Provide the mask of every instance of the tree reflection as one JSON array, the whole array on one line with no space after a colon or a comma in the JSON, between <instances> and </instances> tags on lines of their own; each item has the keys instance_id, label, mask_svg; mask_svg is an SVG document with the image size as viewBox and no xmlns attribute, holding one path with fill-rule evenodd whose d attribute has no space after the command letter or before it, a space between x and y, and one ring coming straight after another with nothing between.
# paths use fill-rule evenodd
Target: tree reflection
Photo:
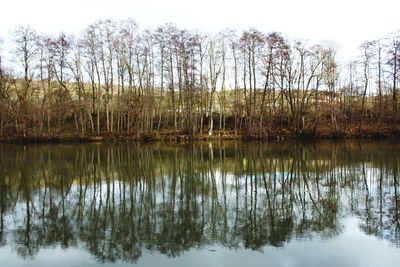
<instances>
[{"instance_id":1,"label":"tree reflection","mask_svg":"<svg viewBox=\"0 0 400 267\"><path fill-rule=\"evenodd\" d=\"M217 243L230 248L245 248L260 250L267 245L281 247L293 239L332 238L342 232L341 220L346 216L355 215L360 219L360 227L366 234L378 236L399 245L400 213L397 145L376 143L359 146L353 143L279 144L228 142L224 143L202 143L166 146L159 144L105 145L13 146L3 145L0 150L0 247L9 244L22 258L32 257L42 248L51 246L72 247L83 247L102 262L126 261L134 262L139 259L144 249L175 257L192 248L198 248ZM13 226L6 223L7 218L12 218Z\"/></svg>"}]
</instances>

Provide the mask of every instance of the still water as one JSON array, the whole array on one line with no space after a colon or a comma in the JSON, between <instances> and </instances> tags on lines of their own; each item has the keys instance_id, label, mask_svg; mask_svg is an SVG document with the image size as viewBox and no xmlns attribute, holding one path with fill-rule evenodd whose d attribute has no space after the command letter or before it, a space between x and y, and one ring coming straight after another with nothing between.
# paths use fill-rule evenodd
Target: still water
<instances>
[{"instance_id":1,"label":"still water","mask_svg":"<svg viewBox=\"0 0 400 267\"><path fill-rule=\"evenodd\" d=\"M400 144L384 142L324 142L306 144L289 143L229 142L182 144L140 144L40 145L0 145L0 267L91 266L232 266L316 266L378 266L383 267L400 266L400 198L399 194Z\"/></svg>"}]
</instances>

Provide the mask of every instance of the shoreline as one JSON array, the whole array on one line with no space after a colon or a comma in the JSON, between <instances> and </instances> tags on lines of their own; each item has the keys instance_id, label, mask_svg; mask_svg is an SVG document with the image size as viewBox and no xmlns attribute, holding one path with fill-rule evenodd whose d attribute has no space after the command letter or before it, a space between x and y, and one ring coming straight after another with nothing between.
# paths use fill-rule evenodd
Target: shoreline
<instances>
[{"instance_id":1,"label":"shoreline","mask_svg":"<svg viewBox=\"0 0 400 267\"><path fill-rule=\"evenodd\" d=\"M6 136L0 137L0 143L19 144L74 143L101 143L124 142L178 142L209 141L237 140L248 141L252 140L267 141L303 140L324 140L367 139L371 140L392 139L396 139L400 137L399 129L388 128L378 130L364 129L360 132L354 129L336 131L325 129L319 129L312 133L295 133L286 129L281 130L262 135L255 135L243 133L236 134L232 131L215 131L213 135L204 134L197 134L193 135L177 131L169 131L155 132L151 134L133 135L132 136L111 134L98 136L90 135L68 134L40 135L14 136Z\"/></svg>"}]
</instances>

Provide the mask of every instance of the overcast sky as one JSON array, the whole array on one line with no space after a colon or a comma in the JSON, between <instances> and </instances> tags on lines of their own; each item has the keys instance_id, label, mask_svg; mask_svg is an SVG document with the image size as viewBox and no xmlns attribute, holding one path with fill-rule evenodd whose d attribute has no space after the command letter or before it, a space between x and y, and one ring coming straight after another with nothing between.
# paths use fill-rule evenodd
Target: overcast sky
<instances>
[{"instance_id":1,"label":"overcast sky","mask_svg":"<svg viewBox=\"0 0 400 267\"><path fill-rule=\"evenodd\" d=\"M172 22L178 26L190 29L199 29L205 32L214 32L228 27L240 30L254 27L264 32L277 31L291 38L309 39L311 41L333 41L339 45L339 56L348 57L357 53L357 48L363 41L378 38L396 30L400 30L400 0L291 0L244 0L240 1L230 0L200 0L196 1L186 0L72 0L60 1L56 0L1 0L0 9L0 36L6 40L17 25L28 24L34 27L38 32L56 34L62 31L69 33L78 33L84 30L86 26L98 19L111 18L117 19L131 17L135 19L141 28L157 27L162 24Z\"/></svg>"}]
</instances>

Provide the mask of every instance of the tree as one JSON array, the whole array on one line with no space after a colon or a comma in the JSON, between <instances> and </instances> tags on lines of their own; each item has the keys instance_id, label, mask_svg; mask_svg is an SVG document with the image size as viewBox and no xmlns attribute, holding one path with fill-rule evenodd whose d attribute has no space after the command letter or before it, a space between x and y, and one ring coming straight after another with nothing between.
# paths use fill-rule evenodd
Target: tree
<instances>
[{"instance_id":1,"label":"tree","mask_svg":"<svg viewBox=\"0 0 400 267\"><path fill-rule=\"evenodd\" d=\"M380 132L381 125L383 116L383 82L382 84L383 76L383 61L382 57L383 47L383 41L381 40L377 40L373 42L374 44L374 54L376 59L377 69L377 85L378 105L378 116L377 114L378 122L378 131Z\"/></svg>"},{"instance_id":2,"label":"tree","mask_svg":"<svg viewBox=\"0 0 400 267\"><path fill-rule=\"evenodd\" d=\"M219 42L215 44L212 40L209 44L209 49L208 53L209 57L209 71L208 69L209 77L210 98L209 101L209 136L213 135L213 126L214 120L213 116L214 110L214 97L216 92L218 80L224 63L225 54L225 50L223 40L219 40Z\"/></svg>"},{"instance_id":3,"label":"tree","mask_svg":"<svg viewBox=\"0 0 400 267\"><path fill-rule=\"evenodd\" d=\"M44 126L46 119L47 134L51 134L51 96L52 82L54 79L54 54L53 50L52 41L50 37L45 36L41 36L38 41L39 51L39 77L42 89L42 93L43 95L41 103L41 120L39 128L42 134Z\"/></svg>"},{"instance_id":4,"label":"tree","mask_svg":"<svg viewBox=\"0 0 400 267\"><path fill-rule=\"evenodd\" d=\"M359 122L358 133L361 134L361 129L364 118L365 104L366 94L368 89L369 77L369 71L371 59L373 56L373 52L374 42L366 42L362 44L360 48L362 49L363 57L361 62L363 70L363 79L364 83L362 97L361 112Z\"/></svg>"},{"instance_id":5,"label":"tree","mask_svg":"<svg viewBox=\"0 0 400 267\"><path fill-rule=\"evenodd\" d=\"M311 135L325 129L338 134L338 129L353 133L354 128L360 135L363 127L377 118L378 131L391 127L394 133L398 120L398 92L400 56L398 34L392 34L383 41L367 41L361 47L362 53L357 62L352 60L350 66L339 64L334 46L323 43L311 43L303 41L293 41L276 32L264 33L251 27L238 36L234 30L224 30L215 35L206 34L168 24L163 25L154 30L140 29L132 18L120 21L99 20L88 26L84 32L75 38L63 33L57 36L39 36L32 28L22 26L16 29L13 38L14 48L11 53L18 64L14 69L8 67L5 75L4 58L0 56L0 95L2 99L1 131L17 135L55 134L122 135L146 138L172 128L175 134L195 135L207 132L212 136L218 118L220 132L227 130L259 138L288 132L299 135Z\"/></svg>"},{"instance_id":6,"label":"tree","mask_svg":"<svg viewBox=\"0 0 400 267\"><path fill-rule=\"evenodd\" d=\"M328 48L316 52L320 55L319 61L322 66L322 73L318 74L316 80L316 85L314 85L317 94L321 80L323 80L326 86L330 104L330 114L331 124L334 129L335 134L338 130L337 115L337 107L336 109L337 101L336 102L337 95L336 88L339 74L337 70L338 66L335 59L335 53L336 53L335 49L331 47L326 47ZM316 94L315 100L316 98L316 104L318 101L318 97ZM316 105L315 113L318 109L318 105Z\"/></svg>"},{"instance_id":7,"label":"tree","mask_svg":"<svg viewBox=\"0 0 400 267\"><path fill-rule=\"evenodd\" d=\"M2 56L1 52L2 52L1 46L3 42L2 38L0 36L0 99L1 97L2 99L4 90L3 85L3 75L4 77L3 71L4 73L3 69L3 65L2 62L3 64Z\"/></svg>"},{"instance_id":8,"label":"tree","mask_svg":"<svg viewBox=\"0 0 400 267\"><path fill-rule=\"evenodd\" d=\"M392 118L393 116L392 122L393 128L396 129L397 122L398 118L398 101L397 97L399 73L400 73L399 68L400 70L400 32L398 32L391 35L390 42L391 42L388 53L388 63L391 68L392 92Z\"/></svg>"},{"instance_id":9,"label":"tree","mask_svg":"<svg viewBox=\"0 0 400 267\"><path fill-rule=\"evenodd\" d=\"M33 76L32 70L33 71L32 65L38 52L38 36L35 30L28 26L19 26L14 32L14 41L15 49L14 53L20 62L22 66L24 71L24 77L25 84L28 88Z\"/></svg>"},{"instance_id":10,"label":"tree","mask_svg":"<svg viewBox=\"0 0 400 267\"><path fill-rule=\"evenodd\" d=\"M260 110L259 131L262 132L264 131L264 125L263 125L265 114L266 107L264 106L268 105L268 113L270 120L269 127L269 131L272 131L272 128L276 122L275 121L277 111L276 110L276 103L280 95L276 96L276 84L274 81L274 76L275 68L278 68L279 64L279 50L284 48L286 41L279 33L273 32L265 36L266 46L261 59L263 64L263 69L262 74L265 79L261 102L260 106ZM266 101L268 96L269 98L268 104Z\"/></svg>"},{"instance_id":11,"label":"tree","mask_svg":"<svg viewBox=\"0 0 400 267\"><path fill-rule=\"evenodd\" d=\"M19 26L14 32L14 44L15 48L14 53L17 58L22 66L24 71L23 78L23 82L21 90L17 90L18 97L20 106L19 109L19 113L15 121L15 125L17 133L19 133L20 128L18 120L19 117L22 127L22 133L25 137L27 129L28 113L30 102L29 104L29 99L33 91L29 89L31 89L31 84L34 74L34 70L33 66L38 52L38 36L35 30L28 26Z\"/></svg>"},{"instance_id":12,"label":"tree","mask_svg":"<svg viewBox=\"0 0 400 267\"><path fill-rule=\"evenodd\" d=\"M2 51L2 45L3 41L1 37L0 38L0 114L1 112L0 119L0 137L3 133L4 121L4 115L5 111L3 105L3 103L5 99L5 89L4 72L3 68Z\"/></svg>"},{"instance_id":13,"label":"tree","mask_svg":"<svg viewBox=\"0 0 400 267\"><path fill-rule=\"evenodd\" d=\"M240 39L241 44L241 48L244 56L243 67L243 72L244 90L246 106L248 127L253 127L252 125L256 110L257 94L257 70L256 63L260 57L260 52L265 42L265 38L263 34L257 30L253 29L248 30L250 31L244 31ZM247 94L246 82L246 78L248 72L248 79L249 91Z\"/></svg>"},{"instance_id":14,"label":"tree","mask_svg":"<svg viewBox=\"0 0 400 267\"><path fill-rule=\"evenodd\" d=\"M47 52L49 60L47 65L49 77L48 78L49 87L50 89L52 79L56 80L57 89L52 92L48 92L50 99L53 98L55 108L54 109L57 121L57 131L62 131L62 126L67 118L73 116L74 120L75 131L78 132L79 130L77 109L76 109L73 97L71 93L70 83L69 63L70 53L73 45L72 43L72 39L62 32L57 38L48 38L43 45L47 46L48 52ZM50 131L49 120L48 121L48 131ZM41 80L42 78L42 70L41 72ZM41 64L41 70L42 68L42 62Z\"/></svg>"}]
</instances>

